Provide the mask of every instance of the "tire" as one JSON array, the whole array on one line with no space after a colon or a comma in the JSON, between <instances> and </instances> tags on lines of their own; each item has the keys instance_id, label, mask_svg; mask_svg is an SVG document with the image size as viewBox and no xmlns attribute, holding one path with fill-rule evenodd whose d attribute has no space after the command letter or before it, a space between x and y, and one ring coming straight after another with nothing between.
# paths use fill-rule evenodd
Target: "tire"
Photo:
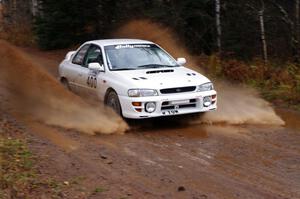
<instances>
[{"instance_id":1,"label":"tire","mask_svg":"<svg viewBox=\"0 0 300 199\"><path fill-rule=\"evenodd\" d=\"M106 105L112 108L118 115L122 116L121 106L119 100L117 93L113 91L110 91L108 95L107 96Z\"/></svg>"},{"instance_id":2,"label":"tire","mask_svg":"<svg viewBox=\"0 0 300 199\"><path fill-rule=\"evenodd\" d=\"M71 91L71 89L69 83L67 79L63 78L61 81L62 84L64 88L70 91Z\"/></svg>"}]
</instances>

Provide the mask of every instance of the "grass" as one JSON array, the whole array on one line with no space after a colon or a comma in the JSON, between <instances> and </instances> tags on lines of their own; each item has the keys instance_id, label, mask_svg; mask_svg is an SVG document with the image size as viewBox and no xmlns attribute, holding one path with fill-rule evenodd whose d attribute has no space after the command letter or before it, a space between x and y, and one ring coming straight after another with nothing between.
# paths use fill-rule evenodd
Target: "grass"
<instances>
[{"instance_id":1,"label":"grass","mask_svg":"<svg viewBox=\"0 0 300 199\"><path fill-rule=\"evenodd\" d=\"M32 154L28 149L24 141L18 139L6 138L0 137L0 194L0 198L19 197L23 197L28 195L28 191L34 187L36 176L33 166L34 158Z\"/></svg>"},{"instance_id":2,"label":"grass","mask_svg":"<svg viewBox=\"0 0 300 199\"><path fill-rule=\"evenodd\" d=\"M94 189L93 193L97 194L95 193L101 193L107 191L106 189L101 187L98 187Z\"/></svg>"},{"instance_id":3,"label":"grass","mask_svg":"<svg viewBox=\"0 0 300 199\"><path fill-rule=\"evenodd\" d=\"M31 198L39 193L46 192L52 198L61 198L62 192L67 187L62 183L58 182L52 178L48 178L44 179L38 173L35 167L37 159L30 151L27 146L27 142L23 140L0 136L0 198Z\"/></svg>"},{"instance_id":4,"label":"grass","mask_svg":"<svg viewBox=\"0 0 300 199\"><path fill-rule=\"evenodd\" d=\"M75 194L86 192L94 195L108 191L108 189L101 187L97 187L89 191L84 189L83 182L86 177L77 176L72 178L68 181L58 181L48 176L44 176L38 172L36 166L38 163L38 158L32 154L28 148L26 140L17 139L0 135L0 198L20 198L29 199L33 197L37 197L44 194L49 198L64 198L64 193L69 193L75 190Z\"/></svg>"}]
</instances>

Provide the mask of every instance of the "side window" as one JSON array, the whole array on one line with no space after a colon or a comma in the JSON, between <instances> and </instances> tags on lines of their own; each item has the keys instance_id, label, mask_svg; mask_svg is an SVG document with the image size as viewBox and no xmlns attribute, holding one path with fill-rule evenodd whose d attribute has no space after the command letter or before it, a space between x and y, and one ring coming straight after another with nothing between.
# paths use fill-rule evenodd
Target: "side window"
<instances>
[{"instance_id":1,"label":"side window","mask_svg":"<svg viewBox=\"0 0 300 199\"><path fill-rule=\"evenodd\" d=\"M77 52L77 53L73 59L72 63L74 64L83 65L84 59L87 52L90 46L89 44L84 46Z\"/></svg>"},{"instance_id":2,"label":"side window","mask_svg":"<svg viewBox=\"0 0 300 199\"><path fill-rule=\"evenodd\" d=\"M89 63L94 63L96 62L100 64L101 65L103 64L103 60L102 53L100 47L96 46L97 45L92 45L89 49L87 53L87 55L84 61L84 66L88 66Z\"/></svg>"}]
</instances>

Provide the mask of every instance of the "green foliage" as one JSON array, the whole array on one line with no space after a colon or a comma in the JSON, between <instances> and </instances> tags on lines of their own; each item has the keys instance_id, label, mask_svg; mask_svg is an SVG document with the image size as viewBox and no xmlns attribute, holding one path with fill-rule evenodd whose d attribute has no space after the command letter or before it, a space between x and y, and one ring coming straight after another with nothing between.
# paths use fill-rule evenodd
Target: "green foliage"
<instances>
[{"instance_id":1,"label":"green foliage","mask_svg":"<svg viewBox=\"0 0 300 199\"><path fill-rule=\"evenodd\" d=\"M50 49L63 48L79 44L86 40L107 38L115 28L127 22L132 19L150 19L166 25L174 29L179 37L178 41L183 41L191 52L198 55L203 54L210 55L216 52L217 48L216 43L216 24L215 1L211 0L147 0L143 1L137 0L66 0L62 1L52 0L38 0L40 11L38 15L34 17L34 30L37 42L43 49ZM221 0L221 16L220 14L222 34L221 36L222 44L222 57L244 60L248 61L255 57L261 56L262 52L261 31L259 16L259 11L264 10L263 14L264 20L266 41L270 60L277 59L285 61L299 58L299 53L297 49L298 37L296 33L297 26L295 16L295 1L263 0L249 0L245 1L233 0ZM20 27L32 27L23 24L24 19L31 20L30 10L32 5L31 1L25 1L17 6L17 15L12 14L14 10L4 13L5 21L13 22ZM17 29L13 26L5 37L17 43L32 43L33 37L26 36L28 31L24 32L21 28ZM11 2L7 0L2 3L12 10ZM3 37L0 31L0 37Z\"/></svg>"},{"instance_id":2,"label":"green foliage","mask_svg":"<svg viewBox=\"0 0 300 199\"><path fill-rule=\"evenodd\" d=\"M90 1L84 0L68 0L64 1L44 0L42 14L36 20L36 31L39 43L41 47L49 49L66 47L86 40L103 38L107 35L116 27L125 23L130 19L145 18L154 20L173 28L180 37L179 41L184 41L189 50L197 55L204 54L211 55L206 61L208 67L209 75L213 77L222 77L237 82L248 84L261 90L262 94L268 99L274 101L279 99L290 104L300 103L300 93L299 66L288 61L293 55L293 34L290 26L283 18L283 13L276 4L281 6L288 14L294 7L293 2L271 1L264 1L264 14L266 34L266 38L270 60L280 59L281 62L264 64L261 60L253 58L261 56L260 23L258 14L262 7L262 0L250 0L246 2L235 0L221 0L222 45L223 47L222 60L217 56L213 55L216 49L215 1L205 0L196 1L192 0L181 1L177 0L148 0L144 1L136 0L103 0ZM285 20L294 20L292 17Z\"/></svg>"},{"instance_id":3,"label":"green foliage","mask_svg":"<svg viewBox=\"0 0 300 199\"><path fill-rule=\"evenodd\" d=\"M106 38L116 27L125 23L131 19L138 19L145 18L154 20L173 28L191 52L197 54L201 54L212 55L216 50L215 1L209 0L187 0L183 1L179 0L148 0L144 1L136 0L96 0L92 1L86 0L66 0L62 1L50 0L41 0L41 14L35 18L35 31L39 45L45 49L64 48L88 40ZM250 60L254 57L261 56L260 24L258 14L262 7L262 1L258 0L241 1L237 0L221 0L222 47L223 51L222 56L229 57L245 60ZM293 47L294 43L293 34L290 26L288 20L293 20L293 16L284 16L282 12L276 4L281 6L288 13L292 13L294 8L294 2L270 1L264 1L264 11L266 38L268 49L269 57L286 60L294 55L294 51Z\"/></svg>"},{"instance_id":4,"label":"green foliage","mask_svg":"<svg viewBox=\"0 0 300 199\"><path fill-rule=\"evenodd\" d=\"M300 96L300 75L297 75L295 76L296 80L296 92L299 93Z\"/></svg>"},{"instance_id":5,"label":"green foliage","mask_svg":"<svg viewBox=\"0 0 300 199\"><path fill-rule=\"evenodd\" d=\"M88 38L92 38L99 28L97 23L98 19L99 0L92 1L84 0L66 0L62 1L50 0L42 0L41 3L42 10L40 15L36 17L35 24L35 32L37 36L40 47L44 49L50 49L63 48L83 41Z\"/></svg>"},{"instance_id":6,"label":"green foliage","mask_svg":"<svg viewBox=\"0 0 300 199\"><path fill-rule=\"evenodd\" d=\"M84 0L68 0L64 1L44 0L41 3L40 15L35 18L35 32L38 43L42 49L54 49L67 47L71 45L80 43L86 40L104 38L117 26L133 18L149 18L160 22L170 26L177 30L183 41L185 40L187 45L193 52L198 53L200 52L211 53L214 47L214 14L213 10L214 5L212 1L207 0L193 1L195 0L180 1L176 0L172 1L159 1L161 0L145 1L133 0L127 1L123 0L119 1L99 0L92 1Z\"/></svg>"}]
</instances>

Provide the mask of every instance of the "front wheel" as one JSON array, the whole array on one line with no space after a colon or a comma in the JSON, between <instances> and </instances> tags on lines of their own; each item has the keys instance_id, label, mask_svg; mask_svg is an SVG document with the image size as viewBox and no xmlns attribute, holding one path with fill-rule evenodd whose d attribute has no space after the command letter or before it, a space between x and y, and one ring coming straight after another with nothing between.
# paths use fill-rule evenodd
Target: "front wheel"
<instances>
[{"instance_id":1,"label":"front wheel","mask_svg":"<svg viewBox=\"0 0 300 199\"><path fill-rule=\"evenodd\" d=\"M112 108L117 114L121 116L122 114L121 107L117 93L113 91L112 91L108 94L106 102L106 105Z\"/></svg>"},{"instance_id":2,"label":"front wheel","mask_svg":"<svg viewBox=\"0 0 300 199\"><path fill-rule=\"evenodd\" d=\"M62 84L64 88L70 91L71 91L71 89L69 83L67 79L63 78L61 81Z\"/></svg>"}]
</instances>

